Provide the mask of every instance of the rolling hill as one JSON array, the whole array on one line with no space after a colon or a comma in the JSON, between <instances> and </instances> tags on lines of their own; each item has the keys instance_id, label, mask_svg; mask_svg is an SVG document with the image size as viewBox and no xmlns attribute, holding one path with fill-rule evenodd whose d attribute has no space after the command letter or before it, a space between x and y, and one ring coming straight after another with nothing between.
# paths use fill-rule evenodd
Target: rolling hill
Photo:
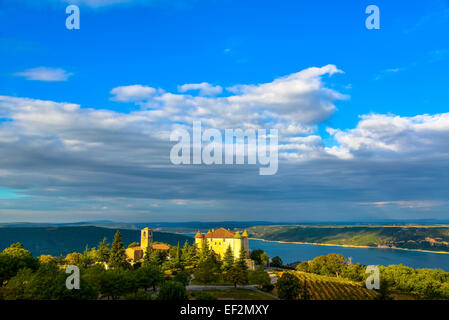
<instances>
[{"instance_id":1,"label":"rolling hill","mask_svg":"<svg viewBox=\"0 0 449 320\"><path fill-rule=\"evenodd\" d=\"M116 229L96 227L92 226L74 226L72 227L48 227L0 228L0 251L14 243L19 242L23 244L25 248L31 251L34 256L38 256L42 254L49 254L57 256L61 255L65 255L72 252L83 252L87 244L90 247L96 247L105 236L111 245ZM172 233L158 232L154 232L153 240L170 244L175 246L179 242L181 247L187 239L191 244L194 240L189 237ZM140 242L140 230L119 229L125 246L133 242Z\"/></svg>"},{"instance_id":2,"label":"rolling hill","mask_svg":"<svg viewBox=\"0 0 449 320\"><path fill-rule=\"evenodd\" d=\"M267 240L291 242L316 243L353 246L384 247L420 250L439 251L449 252L449 227L445 226L315 226L293 225L275 225L271 226L255 226L247 229L250 237Z\"/></svg>"}]
</instances>

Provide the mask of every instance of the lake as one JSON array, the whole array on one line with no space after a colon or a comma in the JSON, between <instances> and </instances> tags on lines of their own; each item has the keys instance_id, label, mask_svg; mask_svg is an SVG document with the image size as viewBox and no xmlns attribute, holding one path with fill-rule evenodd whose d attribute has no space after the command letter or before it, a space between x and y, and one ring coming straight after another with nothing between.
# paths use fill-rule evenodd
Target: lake
<instances>
[{"instance_id":1,"label":"lake","mask_svg":"<svg viewBox=\"0 0 449 320\"><path fill-rule=\"evenodd\" d=\"M314 257L331 253L336 253L344 255L346 257L351 257L354 264L358 262L364 265L382 265L386 266L394 264L401 264L415 268L440 268L449 272L449 254L430 253L426 252L398 250L385 248L357 248L333 246L325 246L308 244L282 243L261 240L249 239L249 246L251 250L260 249L264 250L270 257L279 256L285 264L298 261L303 261L312 260ZM184 235L193 236L195 234L186 234Z\"/></svg>"}]
</instances>

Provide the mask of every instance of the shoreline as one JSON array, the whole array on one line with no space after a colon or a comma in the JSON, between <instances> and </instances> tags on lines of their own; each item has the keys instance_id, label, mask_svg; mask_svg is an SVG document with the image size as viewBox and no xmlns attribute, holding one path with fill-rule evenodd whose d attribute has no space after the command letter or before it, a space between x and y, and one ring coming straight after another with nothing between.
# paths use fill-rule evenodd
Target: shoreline
<instances>
[{"instance_id":1,"label":"shoreline","mask_svg":"<svg viewBox=\"0 0 449 320\"><path fill-rule=\"evenodd\" d=\"M449 254L449 250L448 252L444 251L434 251L419 249L398 248L396 247L381 247L365 246L349 245L337 244L321 243L299 242L293 242L277 240L269 240L257 238L248 238L254 240L258 240L266 242L288 243L297 244L315 245L326 246L345 247L352 248L358 248L379 249L390 249L395 250L412 251L428 253L445 254Z\"/></svg>"}]
</instances>

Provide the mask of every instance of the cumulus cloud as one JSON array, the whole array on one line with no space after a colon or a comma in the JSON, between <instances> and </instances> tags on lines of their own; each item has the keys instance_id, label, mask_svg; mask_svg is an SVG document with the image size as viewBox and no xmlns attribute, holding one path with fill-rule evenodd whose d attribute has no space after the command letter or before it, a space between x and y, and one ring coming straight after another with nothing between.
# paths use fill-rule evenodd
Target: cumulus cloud
<instances>
[{"instance_id":1,"label":"cumulus cloud","mask_svg":"<svg viewBox=\"0 0 449 320\"><path fill-rule=\"evenodd\" d=\"M327 150L336 154L340 154L344 157L362 156L381 157L417 157L417 158L449 156L449 113L442 114L428 115L419 115L412 117L403 117L395 115L373 114L361 116L361 119L356 128L347 130L333 129L329 127L328 131L335 139L339 144L339 146Z\"/></svg>"},{"instance_id":2,"label":"cumulus cloud","mask_svg":"<svg viewBox=\"0 0 449 320\"><path fill-rule=\"evenodd\" d=\"M129 85L127 86L123 86L117 87L112 89L110 93L114 95L113 100L124 102L140 101L149 99L152 95L156 93L156 89L148 86L136 85Z\"/></svg>"},{"instance_id":3,"label":"cumulus cloud","mask_svg":"<svg viewBox=\"0 0 449 320\"><path fill-rule=\"evenodd\" d=\"M334 102L348 97L326 87L322 81L322 77L342 72L332 65L328 65L321 68L311 68L283 77L275 79L271 82L254 85L238 85L228 88L230 95L223 97L209 97L201 96L201 90L216 91L222 88L205 83L197 84L188 84L178 87L182 92L194 89L200 89L199 96L188 94L177 94L159 90L153 96L147 92L155 93L155 89L139 85L114 88L111 92L117 96L113 99L121 101L134 101L146 99L144 103L138 103L149 109L153 116L161 118L169 118L173 121L186 123L190 123L194 120L200 120L206 125L221 129L228 128L277 128L285 134L301 134L310 133L318 123L329 118L336 110ZM149 91L142 93L142 87ZM128 94L129 89L132 93Z\"/></svg>"},{"instance_id":4,"label":"cumulus cloud","mask_svg":"<svg viewBox=\"0 0 449 320\"><path fill-rule=\"evenodd\" d=\"M214 86L206 82L201 82L203 83L190 84L186 84L178 86L178 91L181 92L186 92L192 90L199 90L200 94L200 95L207 96L214 96L219 94L222 93L222 87L220 86Z\"/></svg>"},{"instance_id":5,"label":"cumulus cloud","mask_svg":"<svg viewBox=\"0 0 449 320\"><path fill-rule=\"evenodd\" d=\"M72 74L63 69L59 68L38 67L34 68L28 69L22 72L17 72L12 75L23 77L28 80L46 81L51 82L63 81L67 81Z\"/></svg>"}]
</instances>

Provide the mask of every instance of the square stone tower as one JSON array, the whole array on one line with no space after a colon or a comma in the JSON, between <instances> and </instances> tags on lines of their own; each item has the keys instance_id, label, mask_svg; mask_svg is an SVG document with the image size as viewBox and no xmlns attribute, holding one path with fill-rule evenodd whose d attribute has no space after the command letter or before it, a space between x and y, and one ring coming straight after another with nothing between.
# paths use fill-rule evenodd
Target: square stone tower
<instances>
[{"instance_id":1,"label":"square stone tower","mask_svg":"<svg viewBox=\"0 0 449 320\"><path fill-rule=\"evenodd\" d=\"M153 231L149 228L147 227L141 230L141 241L140 245L144 253L146 252L147 247L152 246L153 238Z\"/></svg>"}]
</instances>

